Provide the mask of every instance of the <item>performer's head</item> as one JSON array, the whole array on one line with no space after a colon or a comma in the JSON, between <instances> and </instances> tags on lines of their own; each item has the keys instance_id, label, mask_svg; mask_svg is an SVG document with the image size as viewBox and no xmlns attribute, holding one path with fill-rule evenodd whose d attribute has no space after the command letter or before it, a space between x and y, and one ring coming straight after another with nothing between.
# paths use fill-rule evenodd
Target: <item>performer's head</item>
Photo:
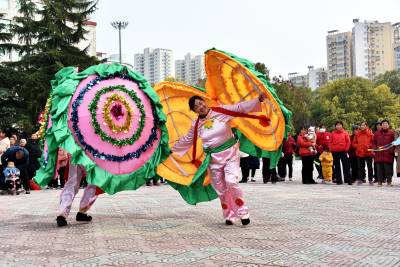
<instances>
[{"instance_id":1,"label":"performer's head","mask_svg":"<svg viewBox=\"0 0 400 267\"><path fill-rule=\"evenodd\" d=\"M368 126L367 122L363 121L364 122L361 122L360 126L360 130L362 130L362 131L367 129L368 127Z\"/></svg>"},{"instance_id":2,"label":"performer's head","mask_svg":"<svg viewBox=\"0 0 400 267\"><path fill-rule=\"evenodd\" d=\"M389 129L390 125L389 120L385 119L383 121L382 119L381 126L382 124L382 129L386 131L387 130Z\"/></svg>"},{"instance_id":3,"label":"performer's head","mask_svg":"<svg viewBox=\"0 0 400 267\"><path fill-rule=\"evenodd\" d=\"M382 129L382 122L381 121L377 121L375 124L375 128L377 132L378 131Z\"/></svg>"},{"instance_id":4,"label":"performer's head","mask_svg":"<svg viewBox=\"0 0 400 267\"><path fill-rule=\"evenodd\" d=\"M189 100L189 106L190 110L195 112L196 113L200 116L206 116L210 110L203 98L202 98L199 96L192 96Z\"/></svg>"},{"instance_id":5,"label":"performer's head","mask_svg":"<svg viewBox=\"0 0 400 267\"><path fill-rule=\"evenodd\" d=\"M7 163L7 167L10 168L14 168L15 167L15 163L12 161L8 161Z\"/></svg>"},{"instance_id":6,"label":"performer's head","mask_svg":"<svg viewBox=\"0 0 400 267\"><path fill-rule=\"evenodd\" d=\"M337 121L336 120L335 125L336 130L340 130L343 129L343 122L341 121Z\"/></svg>"}]
</instances>

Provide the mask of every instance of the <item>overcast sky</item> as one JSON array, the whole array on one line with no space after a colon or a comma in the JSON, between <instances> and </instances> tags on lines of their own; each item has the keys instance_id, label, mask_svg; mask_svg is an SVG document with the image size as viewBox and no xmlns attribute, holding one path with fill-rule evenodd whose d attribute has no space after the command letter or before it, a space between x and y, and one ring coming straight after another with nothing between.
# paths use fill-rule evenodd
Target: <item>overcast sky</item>
<instances>
[{"instance_id":1,"label":"overcast sky","mask_svg":"<svg viewBox=\"0 0 400 267\"><path fill-rule=\"evenodd\" d=\"M109 23L114 20L129 20L129 26L123 31L122 40L122 51L133 59L133 53L142 52L145 47L162 48L172 49L174 53L174 60L182 58L188 52L195 54L201 54L206 50L213 47L227 51L255 62L264 62L274 75L281 74L285 76L290 72L306 73L308 64L317 67L326 67L326 35L328 30L351 31L353 24L352 20L358 17L360 21L369 20L375 20L394 23L400 21L400 0L337 0L333 1L315 0L279 0L273 1L259 0L122 0L100 0L98 9L91 19L97 22L97 51L110 53L118 53L118 34Z\"/></svg>"}]
</instances>

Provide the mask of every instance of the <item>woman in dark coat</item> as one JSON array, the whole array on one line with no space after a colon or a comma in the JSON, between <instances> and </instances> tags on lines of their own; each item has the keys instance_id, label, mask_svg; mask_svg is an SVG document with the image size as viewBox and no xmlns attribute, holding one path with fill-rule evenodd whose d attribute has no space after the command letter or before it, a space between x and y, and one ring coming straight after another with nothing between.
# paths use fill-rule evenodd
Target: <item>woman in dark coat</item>
<instances>
[{"instance_id":1,"label":"woman in dark coat","mask_svg":"<svg viewBox=\"0 0 400 267\"><path fill-rule=\"evenodd\" d=\"M259 169L260 167L260 159L254 156L249 156L248 159L248 167L250 171L251 178L251 182L255 182L256 181L255 178L256 169Z\"/></svg>"}]
</instances>

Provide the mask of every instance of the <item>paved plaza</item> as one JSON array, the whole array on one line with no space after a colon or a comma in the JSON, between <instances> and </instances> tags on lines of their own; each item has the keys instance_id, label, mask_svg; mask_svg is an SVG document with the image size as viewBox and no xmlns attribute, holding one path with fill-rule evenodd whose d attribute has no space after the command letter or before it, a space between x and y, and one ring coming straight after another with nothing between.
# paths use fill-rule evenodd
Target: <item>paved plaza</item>
<instances>
[{"instance_id":1,"label":"paved plaza","mask_svg":"<svg viewBox=\"0 0 400 267\"><path fill-rule=\"evenodd\" d=\"M113 196L101 196L90 211L94 222L87 224L74 222L81 192L76 198L67 228L58 228L55 223L59 190L44 190L34 192L30 195L10 196L0 196L0 266L282 266L400 266L400 190L399 179L395 178L395 187L372 187L368 185L300 185L300 163L296 162L295 181L263 185L258 171L258 182L242 185L251 214L251 225L244 227L237 223L233 226L226 226L222 221L219 200L194 206L184 203L176 191L167 185L143 187L136 191L123 192Z\"/></svg>"}]
</instances>

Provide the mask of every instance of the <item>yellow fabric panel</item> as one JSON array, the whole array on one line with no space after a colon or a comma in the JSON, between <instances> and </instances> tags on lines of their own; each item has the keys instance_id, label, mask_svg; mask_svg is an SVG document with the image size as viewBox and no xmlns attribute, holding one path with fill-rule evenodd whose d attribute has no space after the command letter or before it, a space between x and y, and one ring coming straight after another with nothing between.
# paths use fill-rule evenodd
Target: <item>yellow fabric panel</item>
<instances>
[{"instance_id":1,"label":"yellow fabric panel","mask_svg":"<svg viewBox=\"0 0 400 267\"><path fill-rule=\"evenodd\" d=\"M261 126L257 120L253 119L237 118L231 122L231 126L237 128L253 143L258 147L267 151L276 151L280 146L284 137L285 129L285 120L282 112L276 100L262 82L244 66L230 57L218 51L210 50L205 53L205 64L207 76L206 86L207 94L211 99L221 104L234 104L238 102L252 99L258 97L259 93L263 92L267 97L262 106L262 110L259 114L266 114L271 121L271 125L267 127Z\"/></svg>"},{"instance_id":2,"label":"yellow fabric panel","mask_svg":"<svg viewBox=\"0 0 400 267\"><path fill-rule=\"evenodd\" d=\"M198 89L180 83L172 82L162 82L155 85L154 89L158 95L163 106L163 110L167 117L167 123L166 125L169 133L170 147L174 145L179 138L187 133L191 127L192 121L196 119L197 115L189 109L188 102L189 98L195 95L202 97L209 105L213 105L211 99L203 92ZM197 168L191 163L192 157L192 147L183 157L179 157L173 154L157 168L157 174L166 179L173 182L184 185L190 185ZM198 160L202 161L205 156L202 147L201 139L198 138L196 156ZM205 181L209 181L208 174Z\"/></svg>"}]
</instances>

